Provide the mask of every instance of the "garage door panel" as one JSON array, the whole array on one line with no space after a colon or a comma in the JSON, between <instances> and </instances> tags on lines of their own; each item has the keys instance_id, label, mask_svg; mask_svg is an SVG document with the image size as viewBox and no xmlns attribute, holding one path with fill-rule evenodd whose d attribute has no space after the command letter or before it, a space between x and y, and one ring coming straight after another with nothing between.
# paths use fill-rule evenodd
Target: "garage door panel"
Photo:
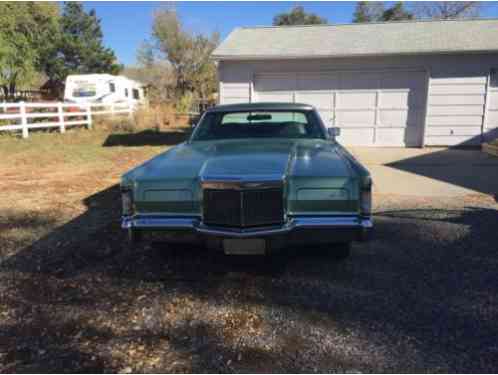
<instances>
[{"instance_id":1,"label":"garage door panel","mask_svg":"<svg viewBox=\"0 0 498 375\"><path fill-rule=\"evenodd\" d=\"M445 76L443 77L439 77L435 76L431 78L431 84L437 84L441 83L457 85L464 84L481 84L486 85L487 77L483 75L471 77L471 76L460 77L456 76L452 77Z\"/></svg>"},{"instance_id":2,"label":"garage door panel","mask_svg":"<svg viewBox=\"0 0 498 375\"><path fill-rule=\"evenodd\" d=\"M375 125L375 110L370 110L368 111L336 111L336 123L340 126L356 126Z\"/></svg>"},{"instance_id":3,"label":"garage door panel","mask_svg":"<svg viewBox=\"0 0 498 375\"><path fill-rule=\"evenodd\" d=\"M393 108L420 107L424 107L424 97L421 91L397 90L395 91L382 91L380 94L380 100L379 100L381 108Z\"/></svg>"},{"instance_id":4,"label":"garage door panel","mask_svg":"<svg viewBox=\"0 0 498 375\"><path fill-rule=\"evenodd\" d=\"M246 83L224 83L223 85L223 89L224 95L228 97L249 98L249 90L250 92L249 85Z\"/></svg>"},{"instance_id":5,"label":"garage door panel","mask_svg":"<svg viewBox=\"0 0 498 375\"><path fill-rule=\"evenodd\" d=\"M341 134L338 138L339 142L344 145L349 145L368 146L373 144L374 128L359 128L355 129L353 128L347 128L341 127Z\"/></svg>"},{"instance_id":6,"label":"garage door panel","mask_svg":"<svg viewBox=\"0 0 498 375\"><path fill-rule=\"evenodd\" d=\"M470 136L460 136L452 135L450 136L426 136L425 143L428 146L444 146L465 145L480 145L480 136L468 137Z\"/></svg>"},{"instance_id":7,"label":"garage door panel","mask_svg":"<svg viewBox=\"0 0 498 375\"><path fill-rule=\"evenodd\" d=\"M409 106L409 102L410 93L408 90L404 91L380 92L380 102L382 108L405 108Z\"/></svg>"},{"instance_id":8,"label":"garage door panel","mask_svg":"<svg viewBox=\"0 0 498 375\"><path fill-rule=\"evenodd\" d=\"M336 106L338 108L356 108L360 109L371 108L375 107L376 103L376 92L346 92L342 91L336 94L337 101Z\"/></svg>"},{"instance_id":9,"label":"garage door panel","mask_svg":"<svg viewBox=\"0 0 498 375\"><path fill-rule=\"evenodd\" d=\"M456 125L473 125L480 126L482 123L482 116L428 116L427 120L428 126L435 126Z\"/></svg>"},{"instance_id":10,"label":"garage door panel","mask_svg":"<svg viewBox=\"0 0 498 375\"><path fill-rule=\"evenodd\" d=\"M481 127L479 126L473 126L469 127L439 127L427 128L426 132L427 136L449 136L453 135L460 136L473 136L480 133Z\"/></svg>"},{"instance_id":11,"label":"garage door panel","mask_svg":"<svg viewBox=\"0 0 498 375\"><path fill-rule=\"evenodd\" d=\"M485 97L484 95L431 95L429 99L430 106L437 105L484 105Z\"/></svg>"},{"instance_id":12,"label":"garage door panel","mask_svg":"<svg viewBox=\"0 0 498 375\"><path fill-rule=\"evenodd\" d=\"M376 143L380 145L401 146L406 144L405 137L408 137L406 133L406 128L377 128L376 133Z\"/></svg>"},{"instance_id":13,"label":"garage door panel","mask_svg":"<svg viewBox=\"0 0 498 375\"><path fill-rule=\"evenodd\" d=\"M379 119L380 123L384 126L405 126L409 121L409 114L407 110L379 110Z\"/></svg>"},{"instance_id":14,"label":"garage door panel","mask_svg":"<svg viewBox=\"0 0 498 375\"><path fill-rule=\"evenodd\" d=\"M456 115L454 116L463 115L483 115L483 105L468 105L466 106L432 106L430 109L429 115Z\"/></svg>"},{"instance_id":15,"label":"garage door panel","mask_svg":"<svg viewBox=\"0 0 498 375\"><path fill-rule=\"evenodd\" d=\"M433 84L431 87L431 94L435 95L436 94L458 94L462 95L473 94L480 94L484 95L486 91L486 86L481 84L476 84L458 85L460 86L452 85L439 85Z\"/></svg>"}]
</instances>

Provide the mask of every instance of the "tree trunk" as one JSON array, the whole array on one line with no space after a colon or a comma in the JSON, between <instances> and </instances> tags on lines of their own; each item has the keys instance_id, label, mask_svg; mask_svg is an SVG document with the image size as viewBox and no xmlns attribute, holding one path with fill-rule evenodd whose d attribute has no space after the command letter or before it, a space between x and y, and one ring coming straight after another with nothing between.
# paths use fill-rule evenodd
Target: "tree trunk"
<instances>
[{"instance_id":1,"label":"tree trunk","mask_svg":"<svg viewBox=\"0 0 498 375\"><path fill-rule=\"evenodd\" d=\"M16 85L15 81L11 81L9 84L9 96L13 101L15 98L16 89Z\"/></svg>"},{"instance_id":2,"label":"tree trunk","mask_svg":"<svg viewBox=\"0 0 498 375\"><path fill-rule=\"evenodd\" d=\"M9 95L9 93L8 86L6 85L2 85L1 88L3 92L4 100L7 100Z\"/></svg>"}]
</instances>

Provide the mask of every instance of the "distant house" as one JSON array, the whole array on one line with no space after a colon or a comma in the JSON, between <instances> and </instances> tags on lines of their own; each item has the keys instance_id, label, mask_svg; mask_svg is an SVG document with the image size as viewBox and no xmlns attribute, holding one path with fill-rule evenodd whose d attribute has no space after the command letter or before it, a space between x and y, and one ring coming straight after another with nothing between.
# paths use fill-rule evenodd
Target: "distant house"
<instances>
[{"instance_id":1,"label":"distant house","mask_svg":"<svg viewBox=\"0 0 498 375\"><path fill-rule=\"evenodd\" d=\"M62 99L64 91L64 83L59 81L53 81L49 79L43 84L40 88L41 95L44 100L55 100Z\"/></svg>"},{"instance_id":2,"label":"distant house","mask_svg":"<svg viewBox=\"0 0 498 375\"><path fill-rule=\"evenodd\" d=\"M498 128L498 20L454 20L450 21L428 21L330 25L236 28L214 52L213 56L219 63L219 102L225 103L264 101L303 102L312 104L319 110L326 125L341 127L341 140L344 144L376 146L409 146L475 144L492 137Z\"/></svg>"}]
</instances>

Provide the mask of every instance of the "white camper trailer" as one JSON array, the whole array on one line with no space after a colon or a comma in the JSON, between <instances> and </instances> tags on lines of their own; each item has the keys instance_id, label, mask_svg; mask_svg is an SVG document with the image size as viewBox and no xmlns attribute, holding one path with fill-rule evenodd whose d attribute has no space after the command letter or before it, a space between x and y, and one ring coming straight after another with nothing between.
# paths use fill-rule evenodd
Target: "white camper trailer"
<instances>
[{"instance_id":1,"label":"white camper trailer","mask_svg":"<svg viewBox=\"0 0 498 375\"><path fill-rule=\"evenodd\" d=\"M127 102L133 105L146 103L145 96L144 85L138 82L123 76L116 76L108 74L86 74L82 75L69 75L66 79L64 98L65 101L77 103L100 103L104 104L121 103Z\"/></svg>"}]
</instances>

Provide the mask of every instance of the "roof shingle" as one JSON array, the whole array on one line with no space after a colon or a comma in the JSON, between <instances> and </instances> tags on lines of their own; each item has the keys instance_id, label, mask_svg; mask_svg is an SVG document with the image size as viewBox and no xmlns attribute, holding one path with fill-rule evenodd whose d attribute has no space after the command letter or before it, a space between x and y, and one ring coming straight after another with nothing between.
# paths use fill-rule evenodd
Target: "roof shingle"
<instances>
[{"instance_id":1,"label":"roof shingle","mask_svg":"<svg viewBox=\"0 0 498 375\"><path fill-rule=\"evenodd\" d=\"M253 58L260 59L337 57L379 55L428 54L435 53L465 53L498 51L498 19L493 19L470 20L420 21L329 25L235 28L213 53L213 58L220 60Z\"/></svg>"}]
</instances>

